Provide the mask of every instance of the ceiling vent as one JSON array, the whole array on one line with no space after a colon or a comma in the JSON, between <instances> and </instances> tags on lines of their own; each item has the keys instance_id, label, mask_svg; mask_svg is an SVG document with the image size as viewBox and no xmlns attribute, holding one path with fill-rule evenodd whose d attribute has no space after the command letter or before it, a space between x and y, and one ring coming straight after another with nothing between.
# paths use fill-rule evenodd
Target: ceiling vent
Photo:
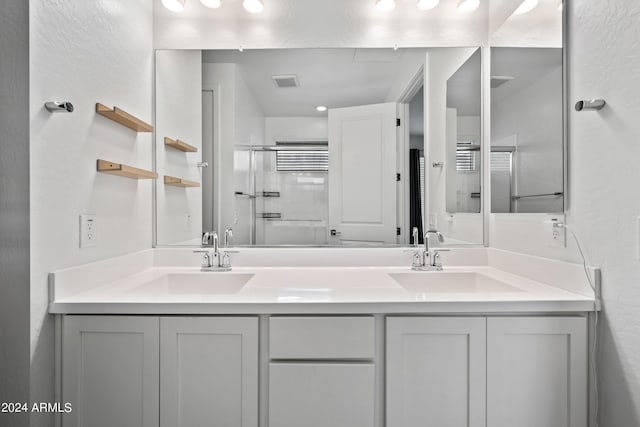
<instances>
[{"instance_id":1,"label":"ceiling vent","mask_svg":"<svg viewBox=\"0 0 640 427\"><path fill-rule=\"evenodd\" d=\"M280 88L285 88L298 87L299 83L296 75L273 75L272 78L276 86Z\"/></svg>"},{"instance_id":2,"label":"ceiling vent","mask_svg":"<svg viewBox=\"0 0 640 427\"><path fill-rule=\"evenodd\" d=\"M510 81L515 79L514 77L510 76L491 76L491 88L497 88Z\"/></svg>"}]
</instances>

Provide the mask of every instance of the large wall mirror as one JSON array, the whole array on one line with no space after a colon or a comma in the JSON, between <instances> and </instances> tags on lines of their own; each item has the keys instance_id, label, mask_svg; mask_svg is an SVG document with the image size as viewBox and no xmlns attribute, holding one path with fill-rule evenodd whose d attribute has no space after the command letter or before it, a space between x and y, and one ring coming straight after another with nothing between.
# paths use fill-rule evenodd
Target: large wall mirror
<instances>
[{"instance_id":1,"label":"large wall mirror","mask_svg":"<svg viewBox=\"0 0 640 427\"><path fill-rule=\"evenodd\" d=\"M384 48L263 48L289 46L288 38L252 41L262 49L237 48L239 38L254 38L257 21L228 21L195 3L188 18L198 31L185 38L180 31L183 22L169 14L163 18L166 33L175 36L160 39L166 47L194 47L201 50L158 50L156 54L156 111L155 167L161 178L156 184L155 227L156 245L200 245L202 232L233 229L232 245L309 245L346 246L407 245L421 242L424 231L435 228L445 236L447 244L485 244L488 240L489 213L562 213L566 206L566 160L562 0L498 0L482 3L476 14L463 15L452 2L419 16L410 11L414 5L398 4L403 14L367 15L374 39L354 38L356 46L383 40ZM215 32L226 49L206 49ZM220 25L205 25L196 18L205 12ZM393 48L398 39L408 45L426 44L425 48ZM445 24L450 32L434 30L424 22ZM432 47L434 43L455 43L468 47ZM327 36L333 46L347 44L341 39ZM414 32L403 30L406 22L415 23ZM419 43L402 37L417 34ZM419 229L417 242L412 237L413 228ZM275 8L270 22L283 11ZM325 36L314 27L315 38ZM168 14L160 7L157 14Z\"/></svg>"},{"instance_id":2,"label":"large wall mirror","mask_svg":"<svg viewBox=\"0 0 640 427\"><path fill-rule=\"evenodd\" d=\"M200 245L202 232L233 229L233 245L413 245L413 229L417 227L419 237L429 228L439 228L449 243L482 244L483 234L480 197L481 169L481 48L464 48L360 49L284 49L238 50L158 50L156 56L156 169L161 177L156 187L156 237L158 245ZM476 161L462 166L469 153Z\"/></svg>"},{"instance_id":3,"label":"large wall mirror","mask_svg":"<svg viewBox=\"0 0 640 427\"><path fill-rule=\"evenodd\" d=\"M512 13L491 36L491 113L491 213L563 213L566 194L565 183L565 152L563 70L563 2L558 0L530 0L514 3Z\"/></svg>"}]
</instances>

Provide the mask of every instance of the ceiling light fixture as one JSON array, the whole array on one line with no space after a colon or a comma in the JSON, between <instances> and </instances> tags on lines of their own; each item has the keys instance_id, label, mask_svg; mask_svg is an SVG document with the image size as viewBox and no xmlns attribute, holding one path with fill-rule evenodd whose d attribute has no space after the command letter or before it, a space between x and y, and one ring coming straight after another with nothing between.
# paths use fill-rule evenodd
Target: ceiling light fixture
<instances>
[{"instance_id":1,"label":"ceiling light fixture","mask_svg":"<svg viewBox=\"0 0 640 427\"><path fill-rule=\"evenodd\" d=\"M184 9L184 5L186 1L187 0L162 0L162 4L168 9L173 12L182 12Z\"/></svg>"},{"instance_id":2,"label":"ceiling light fixture","mask_svg":"<svg viewBox=\"0 0 640 427\"><path fill-rule=\"evenodd\" d=\"M316 105L316 110L320 112L324 112L328 110L327 106L322 105L318 105L317 107Z\"/></svg>"},{"instance_id":3,"label":"ceiling light fixture","mask_svg":"<svg viewBox=\"0 0 640 427\"><path fill-rule=\"evenodd\" d=\"M214 8L212 9L219 8L221 5L221 0L200 0L203 5L209 8Z\"/></svg>"},{"instance_id":4,"label":"ceiling light fixture","mask_svg":"<svg viewBox=\"0 0 640 427\"><path fill-rule=\"evenodd\" d=\"M520 5L514 12L514 15L521 15L529 12L535 8L538 4L538 0L524 0Z\"/></svg>"},{"instance_id":5,"label":"ceiling light fixture","mask_svg":"<svg viewBox=\"0 0 640 427\"><path fill-rule=\"evenodd\" d=\"M479 8L480 2L480 0L460 0L458 3L457 7L459 11L466 13L472 12Z\"/></svg>"},{"instance_id":6,"label":"ceiling light fixture","mask_svg":"<svg viewBox=\"0 0 640 427\"><path fill-rule=\"evenodd\" d=\"M259 13L263 10L264 6L262 0L244 0L243 5L243 6L248 12L253 13Z\"/></svg>"},{"instance_id":7,"label":"ceiling light fixture","mask_svg":"<svg viewBox=\"0 0 640 427\"><path fill-rule=\"evenodd\" d=\"M381 11L390 11L394 9L396 5L394 0L377 0L376 3L376 8Z\"/></svg>"},{"instance_id":8,"label":"ceiling light fixture","mask_svg":"<svg viewBox=\"0 0 640 427\"><path fill-rule=\"evenodd\" d=\"M439 0L418 0L417 3L417 7L422 10L429 10L434 8L439 4Z\"/></svg>"}]
</instances>

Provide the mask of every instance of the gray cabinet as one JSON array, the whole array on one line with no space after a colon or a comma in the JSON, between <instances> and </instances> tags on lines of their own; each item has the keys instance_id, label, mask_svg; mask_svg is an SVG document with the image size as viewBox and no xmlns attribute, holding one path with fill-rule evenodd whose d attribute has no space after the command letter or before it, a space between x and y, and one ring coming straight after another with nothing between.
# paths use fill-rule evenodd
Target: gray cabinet
<instances>
[{"instance_id":1,"label":"gray cabinet","mask_svg":"<svg viewBox=\"0 0 640 427\"><path fill-rule=\"evenodd\" d=\"M540 427L587 427L588 406L587 387L588 370L587 321L585 317L518 317L514 318L489 318L487 325L488 350L487 355L487 419L489 427Z\"/></svg>"},{"instance_id":2,"label":"gray cabinet","mask_svg":"<svg viewBox=\"0 0 640 427\"><path fill-rule=\"evenodd\" d=\"M268 395L269 427L373 427L375 422L376 369L374 364L375 354L375 322L373 316L333 316L329 317L313 316L284 317L273 316L269 322L269 336L270 354Z\"/></svg>"},{"instance_id":3,"label":"gray cabinet","mask_svg":"<svg viewBox=\"0 0 640 427\"><path fill-rule=\"evenodd\" d=\"M79 316L66 316L63 320L63 356L62 401L72 403L73 411L63 415L63 427L157 427L159 408L159 322L157 317Z\"/></svg>"},{"instance_id":4,"label":"gray cabinet","mask_svg":"<svg viewBox=\"0 0 640 427\"><path fill-rule=\"evenodd\" d=\"M160 427L199 427L207 425L213 426L258 427L258 317L162 317L160 321L161 338L160 343L161 364L160 369Z\"/></svg>"},{"instance_id":5,"label":"gray cabinet","mask_svg":"<svg viewBox=\"0 0 640 427\"><path fill-rule=\"evenodd\" d=\"M387 427L481 427L485 425L485 397L486 351L485 318L411 317L388 317L386 330L387 348L386 372Z\"/></svg>"}]
</instances>

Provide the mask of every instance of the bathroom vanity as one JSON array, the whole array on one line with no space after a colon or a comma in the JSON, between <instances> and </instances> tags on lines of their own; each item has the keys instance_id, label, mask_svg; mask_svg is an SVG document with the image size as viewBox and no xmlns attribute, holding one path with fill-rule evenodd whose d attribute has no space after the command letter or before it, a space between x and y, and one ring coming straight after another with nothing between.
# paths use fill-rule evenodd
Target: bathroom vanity
<instances>
[{"instance_id":1,"label":"bathroom vanity","mask_svg":"<svg viewBox=\"0 0 640 427\"><path fill-rule=\"evenodd\" d=\"M235 255L233 271L221 273L199 272L198 255L184 249L157 249L52 273L50 312L58 314L61 363L61 400L72 403L74 411L63 415L63 426L200 426L204 425L293 427L450 425L455 426L587 426L588 409L588 346L589 314L598 306L581 266L485 248L452 250L443 257L445 268L440 272L412 272L407 264L411 257L400 248L356 249L287 249L269 250L252 248Z\"/></svg>"}]
</instances>

